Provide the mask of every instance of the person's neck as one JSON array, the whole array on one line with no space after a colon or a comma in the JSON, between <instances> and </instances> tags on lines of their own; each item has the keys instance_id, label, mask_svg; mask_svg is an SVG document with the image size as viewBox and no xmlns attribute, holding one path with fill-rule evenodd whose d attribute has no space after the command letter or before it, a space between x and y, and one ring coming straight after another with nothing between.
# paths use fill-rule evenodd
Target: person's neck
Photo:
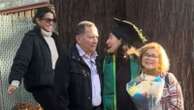
<instances>
[{"instance_id":1,"label":"person's neck","mask_svg":"<svg viewBox=\"0 0 194 110\"><path fill-rule=\"evenodd\" d=\"M144 73L149 75L156 76L160 75L159 72L155 71L157 70L155 69L148 70L144 69L143 70Z\"/></svg>"},{"instance_id":2,"label":"person's neck","mask_svg":"<svg viewBox=\"0 0 194 110\"><path fill-rule=\"evenodd\" d=\"M48 32L41 28L41 32L44 37L51 37L52 36L52 32Z\"/></svg>"},{"instance_id":3,"label":"person's neck","mask_svg":"<svg viewBox=\"0 0 194 110\"><path fill-rule=\"evenodd\" d=\"M78 45L81 50L82 48L82 50L86 55L91 56L92 56L92 55L94 52L89 51L82 46L83 45L77 44Z\"/></svg>"},{"instance_id":4,"label":"person's neck","mask_svg":"<svg viewBox=\"0 0 194 110\"><path fill-rule=\"evenodd\" d=\"M95 52L89 52L84 50L85 54L89 56L93 56L91 55Z\"/></svg>"}]
</instances>

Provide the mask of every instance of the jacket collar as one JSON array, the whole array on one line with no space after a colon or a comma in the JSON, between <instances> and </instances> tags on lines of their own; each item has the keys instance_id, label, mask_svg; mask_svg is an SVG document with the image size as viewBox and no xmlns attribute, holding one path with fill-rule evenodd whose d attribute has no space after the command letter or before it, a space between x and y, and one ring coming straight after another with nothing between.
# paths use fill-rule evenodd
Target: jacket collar
<instances>
[{"instance_id":1,"label":"jacket collar","mask_svg":"<svg viewBox=\"0 0 194 110\"><path fill-rule=\"evenodd\" d=\"M75 44L74 43L74 47L73 45L70 49L70 57L71 59L79 62L84 65L88 67L89 70L89 68L82 58L80 57L82 56L80 56ZM101 78L101 76L102 70L101 72L102 68L101 65L102 65L100 61L101 61L100 57L98 56L97 56L96 60L97 72L98 70L97 74L98 72Z\"/></svg>"},{"instance_id":2,"label":"jacket collar","mask_svg":"<svg viewBox=\"0 0 194 110\"><path fill-rule=\"evenodd\" d=\"M75 45L71 47L71 56L70 54L71 59L81 62L83 62L85 65L85 62L84 62L79 54L78 50Z\"/></svg>"},{"instance_id":3,"label":"jacket collar","mask_svg":"<svg viewBox=\"0 0 194 110\"><path fill-rule=\"evenodd\" d=\"M79 54L79 52L77 48L76 49L76 45L75 45L71 47L70 50L71 51L70 54L71 52L70 57L72 60L75 60L82 63L83 64L87 66L87 65ZM99 59L97 55L96 62L97 66L99 66L99 64L98 59Z\"/></svg>"}]
</instances>

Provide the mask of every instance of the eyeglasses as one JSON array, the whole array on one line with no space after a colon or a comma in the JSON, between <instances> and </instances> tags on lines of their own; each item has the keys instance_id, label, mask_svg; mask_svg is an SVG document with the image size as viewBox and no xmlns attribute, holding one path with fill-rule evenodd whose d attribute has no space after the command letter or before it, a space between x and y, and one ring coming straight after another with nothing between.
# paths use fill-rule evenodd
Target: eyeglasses
<instances>
[{"instance_id":1,"label":"eyeglasses","mask_svg":"<svg viewBox=\"0 0 194 110\"><path fill-rule=\"evenodd\" d=\"M43 20L47 22L47 23L54 22L55 24L56 20L57 19L45 18L40 19Z\"/></svg>"},{"instance_id":2,"label":"eyeglasses","mask_svg":"<svg viewBox=\"0 0 194 110\"><path fill-rule=\"evenodd\" d=\"M144 57L155 58L159 58L159 56L154 54L145 53L143 56Z\"/></svg>"}]
</instances>

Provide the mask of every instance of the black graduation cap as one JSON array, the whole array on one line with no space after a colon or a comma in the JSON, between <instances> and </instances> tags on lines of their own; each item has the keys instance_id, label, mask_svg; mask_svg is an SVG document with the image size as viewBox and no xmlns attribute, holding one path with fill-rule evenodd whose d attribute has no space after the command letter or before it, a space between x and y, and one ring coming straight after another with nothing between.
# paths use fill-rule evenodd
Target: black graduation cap
<instances>
[{"instance_id":1,"label":"black graduation cap","mask_svg":"<svg viewBox=\"0 0 194 110\"><path fill-rule=\"evenodd\" d=\"M145 43L147 40L144 34L141 29L140 29L135 25L131 22L125 20L117 19L119 18L114 18L114 21L116 25L113 27L112 32L118 39L122 39L123 41L128 43L130 45L134 43L134 42Z\"/></svg>"}]
</instances>

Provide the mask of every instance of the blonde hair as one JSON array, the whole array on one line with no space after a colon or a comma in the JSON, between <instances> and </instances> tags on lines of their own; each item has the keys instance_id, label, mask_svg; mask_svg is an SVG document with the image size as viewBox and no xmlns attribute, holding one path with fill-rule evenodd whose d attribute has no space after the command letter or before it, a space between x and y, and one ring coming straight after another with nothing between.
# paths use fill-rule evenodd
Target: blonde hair
<instances>
[{"instance_id":1,"label":"blonde hair","mask_svg":"<svg viewBox=\"0 0 194 110\"><path fill-rule=\"evenodd\" d=\"M164 74L168 71L170 66L169 59L165 50L162 46L163 45L158 44L160 43L154 42L150 42L152 43L148 43L144 45L144 46L140 48L139 53L140 51L140 61L142 61L142 57L148 49L154 49L158 52L159 56L159 66L156 70L156 71L161 73Z\"/></svg>"}]
</instances>

